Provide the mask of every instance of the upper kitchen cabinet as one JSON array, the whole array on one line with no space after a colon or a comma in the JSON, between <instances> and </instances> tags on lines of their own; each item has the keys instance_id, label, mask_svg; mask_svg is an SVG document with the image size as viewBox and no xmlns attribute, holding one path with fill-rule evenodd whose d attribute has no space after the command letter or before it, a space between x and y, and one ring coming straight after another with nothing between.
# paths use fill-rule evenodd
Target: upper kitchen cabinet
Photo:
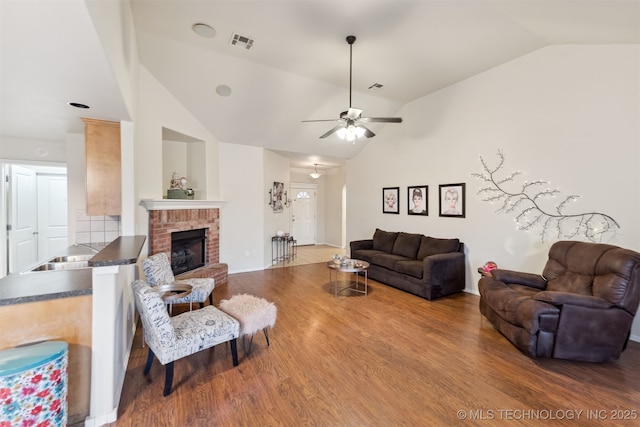
<instances>
[{"instance_id":1,"label":"upper kitchen cabinet","mask_svg":"<svg viewBox=\"0 0 640 427\"><path fill-rule=\"evenodd\" d=\"M83 118L85 125L86 173L86 190L87 214L91 216L110 215L121 215L121 156L120 133L120 123L101 120Z\"/></svg>"}]
</instances>

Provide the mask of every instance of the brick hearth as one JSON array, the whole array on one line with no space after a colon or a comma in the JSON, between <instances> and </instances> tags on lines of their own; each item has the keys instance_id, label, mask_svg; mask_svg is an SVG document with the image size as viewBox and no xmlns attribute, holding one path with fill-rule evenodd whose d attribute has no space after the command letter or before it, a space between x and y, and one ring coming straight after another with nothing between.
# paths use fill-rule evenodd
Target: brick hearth
<instances>
[{"instance_id":1,"label":"brick hearth","mask_svg":"<svg viewBox=\"0 0 640 427\"><path fill-rule=\"evenodd\" d=\"M210 209L182 209L160 210L149 210L149 253L153 254L164 252L171 257L171 232L184 231L203 228L207 228L207 256L206 265L197 269L186 272L176 277L178 279L197 277L213 277L218 285L228 281L228 265L219 262L219 208Z\"/></svg>"}]
</instances>

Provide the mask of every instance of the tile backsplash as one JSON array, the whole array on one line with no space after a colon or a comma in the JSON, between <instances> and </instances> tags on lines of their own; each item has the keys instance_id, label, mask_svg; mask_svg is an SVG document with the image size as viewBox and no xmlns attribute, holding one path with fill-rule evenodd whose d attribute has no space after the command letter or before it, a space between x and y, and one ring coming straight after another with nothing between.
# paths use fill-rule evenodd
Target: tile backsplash
<instances>
[{"instance_id":1,"label":"tile backsplash","mask_svg":"<svg viewBox=\"0 0 640 427\"><path fill-rule=\"evenodd\" d=\"M86 244L105 243L111 242L121 235L121 220L120 216L88 216L85 210L81 209L76 210L76 243Z\"/></svg>"}]
</instances>

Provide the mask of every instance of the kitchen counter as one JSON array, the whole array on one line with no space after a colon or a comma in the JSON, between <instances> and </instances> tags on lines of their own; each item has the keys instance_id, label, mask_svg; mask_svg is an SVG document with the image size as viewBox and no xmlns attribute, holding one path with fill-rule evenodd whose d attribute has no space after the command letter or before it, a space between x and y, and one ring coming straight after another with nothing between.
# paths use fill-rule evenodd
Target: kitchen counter
<instances>
[{"instance_id":1,"label":"kitchen counter","mask_svg":"<svg viewBox=\"0 0 640 427\"><path fill-rule=\"evenodd\" d=\"M0 306L47 300L92 294L92 267L99 267L135 264L145 241L146 236L121 236L106 246L88 261L89 267L70 270L57 270L20 273L12 274L0 279ZM81 255L94 253L89 247L78 245L69 247L66 252L57 255Z\"/></svg>"}]
</instances>

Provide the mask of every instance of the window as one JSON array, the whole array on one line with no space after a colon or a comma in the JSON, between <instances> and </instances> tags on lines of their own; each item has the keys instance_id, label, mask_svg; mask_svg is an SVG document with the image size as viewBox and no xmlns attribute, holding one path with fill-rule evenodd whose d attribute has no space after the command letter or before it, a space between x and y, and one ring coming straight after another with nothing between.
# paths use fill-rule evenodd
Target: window
<instances>
[{"instance_id":1,"label":"window","mask_svg":"<svg viewBox=\"0 0 640 427\"><path fill-rule=\"evenodd\" d=\"M303 190L296 194L296 199L310 199L311 197L311 195L305 190Z\"/></svg>"}]
</instances>

